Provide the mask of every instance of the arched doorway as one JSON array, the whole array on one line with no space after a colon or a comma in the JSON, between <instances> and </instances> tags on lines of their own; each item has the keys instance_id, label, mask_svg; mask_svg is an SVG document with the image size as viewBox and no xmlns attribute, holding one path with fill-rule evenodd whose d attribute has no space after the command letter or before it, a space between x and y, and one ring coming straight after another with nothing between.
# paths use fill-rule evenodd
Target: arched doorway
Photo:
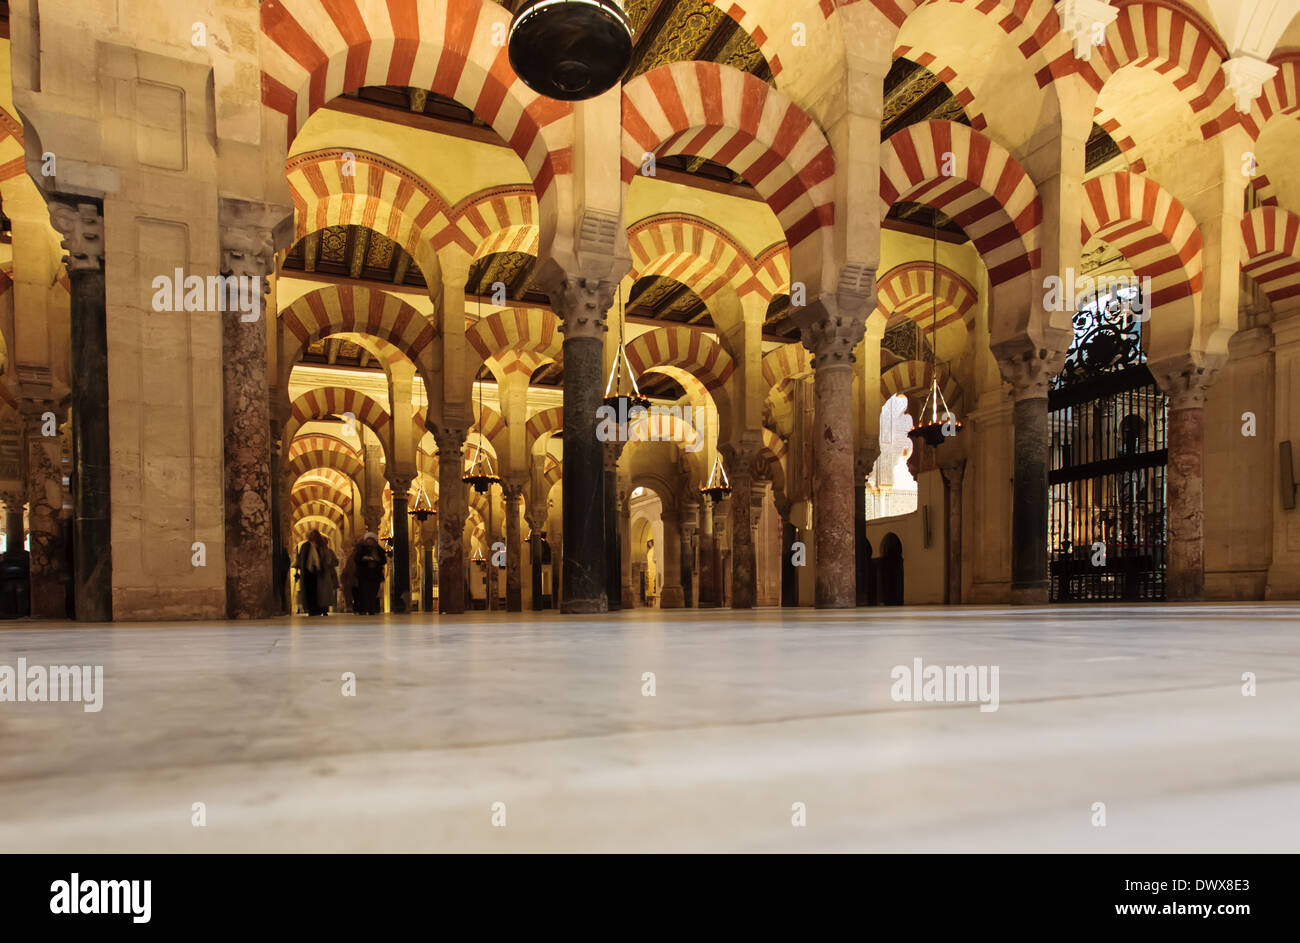
<instances>
[{"instance_id":1,"label":"arched doorway","mask_svg":"<svg viewBox=\"0 0 1300 943\"><path fill-rule=\"evenodd\" d=\"M901 541L895 533L889 531L881 541L881 555L876 564L878 579L880 604L888 606L900 606L904 604L904 570L903 549Z\"/></svg>"}]
</instances>

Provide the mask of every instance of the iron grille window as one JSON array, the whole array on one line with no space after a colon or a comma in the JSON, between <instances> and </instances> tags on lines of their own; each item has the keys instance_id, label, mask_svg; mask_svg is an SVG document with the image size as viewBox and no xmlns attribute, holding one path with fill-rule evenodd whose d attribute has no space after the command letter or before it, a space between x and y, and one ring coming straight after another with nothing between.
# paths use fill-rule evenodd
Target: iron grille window
<instances>
[{"instance_id":1,"label":"iron grille window","mask_svg":"<svg viewBox=\"0 0 1300 943\"><path fill-rule=\"evenodd\" d=\"M1167 401L1146 365L1141 343L1141 313L1146 309L1138 287L1122 287L1096 295L1074 314L1074 338L1061 373L1054 379L1049 395L1050 466L1049 561L1052 601L1153 601L1165 599L1166 526Z\"/></svg>"}]
</instances>

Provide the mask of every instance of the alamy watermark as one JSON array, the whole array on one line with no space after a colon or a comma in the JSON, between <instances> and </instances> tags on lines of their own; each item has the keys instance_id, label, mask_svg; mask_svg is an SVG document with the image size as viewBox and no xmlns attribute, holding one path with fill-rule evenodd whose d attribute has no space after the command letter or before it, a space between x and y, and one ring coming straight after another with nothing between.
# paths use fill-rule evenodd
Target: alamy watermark
<instances>
[{"instance_id":1,"label":"alamy watermark","mask_svg":"<svg viewBox=\"0 0 1300 943\"><path fill-rule=\"evenodd\" d=\"M242 322L256 322L261 316L263 301L264 277L252 275L234 275L184 276L183 270L178 268L173 274L156 276L151 283L154 291L152 306L156 312L238 311Z\"/></svg>"},{"instance_id":2,"label":"alamy watermark","mask_svg":"<svg viewBox=\"0 0 1300 943\"><path fill-rule=\"evenodd\" d=\"M1047 310L1058 311L1076 311L1096 298L1114 298L1121 302L1125 311L1130 313L1135 321L1142 324L1150 319L1151 277L1147 276L1118 275L1078 276L1072 268L1067 268L1065 278L1054 275L1044 278L1043 308Z\"/></svg>"},{"instance_id":3,"label":"alamy watermark","mask_svg":"<svg viewBox=\"0 0 1300 943\"><path fill-rule=\"evenodd\" d=\"M93 914L130 914L134 923L141 924L151 922L151 880L83 880L77 872L73 872L67 881L59 880L51 883L50 913L64 915Z\"/></svg>"},{"instance_id":4,"label":"alamy watermark","mask_svg":"<svg viewBox=\"0 0 1300 943\"><path fill-rule=\"evenodd\" d=\"M19 657L16 667L0 664L0 702L82 702L84 712L99 712L103 705L103 666L75 666L57 665L48 667L37 665L29 666L25 658Z\"/></svg>"},{"instance_id":5,"label":"alamy watermark","mask_svg":"<svg viewBox=\"0 0 1300 943\"><path fill-rule=\"evenodd\" d=\"M918 656L911 666L898 665L891 669L891 698L896 702L979 702L981 712L996 712L999 705L999 666L924 665Z\"/></svg>"}]
</instances>

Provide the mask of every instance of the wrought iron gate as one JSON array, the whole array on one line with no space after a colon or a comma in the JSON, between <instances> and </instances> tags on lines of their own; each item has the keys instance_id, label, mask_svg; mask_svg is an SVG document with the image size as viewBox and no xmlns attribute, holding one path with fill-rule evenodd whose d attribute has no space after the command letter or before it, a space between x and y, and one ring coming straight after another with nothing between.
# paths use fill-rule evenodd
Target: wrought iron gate
<instances>
[{"instance_id":1,"label":"wrought iron gate","mask_svg":"<svg viewBox=\"0 0 1300 943\"><path fill-rule=\"evenodd\" d=\"M1062 370L1049 391L1050 470L1049 551L1052 601L1159 600L1165 599L1166 528L1167 401L1146 365L1141 345L1140 312L1146 310L1138 288L1121 287L1095 297L1074 315L1074 338Z\"/></svg>"}]
</instances>

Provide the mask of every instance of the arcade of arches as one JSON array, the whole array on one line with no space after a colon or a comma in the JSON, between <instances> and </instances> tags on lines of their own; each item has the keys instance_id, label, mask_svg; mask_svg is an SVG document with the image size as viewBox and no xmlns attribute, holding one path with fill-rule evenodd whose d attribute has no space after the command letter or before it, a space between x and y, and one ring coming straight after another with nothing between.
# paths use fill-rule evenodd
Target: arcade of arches
<instances>
[{"instance_id":1,"label":"arcade of arches","mask_svg":"<svg viewBox=\"0 0 1300 943\"><path fill-rule=\"evenodd\" d=\"M1300 180L1289 171L1300 139L1300 3L1295 0L1123 0L1070 5L1041 0L629 0L634 60L622 85L585 103L544 100L513 75L500 40L518 0L136 0L132 3L14 0L0 46L0 334L0 483L8 561L25 552L31 615L92 620L260 618L292 605L283 560L315 529L344 557L368 530L392 550L384 606L395 611L520 610L1032 602L1088 598L1300 599L1300 525L1289 457L1300 436ZM610 373L666 410L634 435L597 435ZM264 294L253 310L190 296L177 282L221 274L256 278ZM936 385L961 428L935 445L905 435ZM462 477L489 462L499 480L479 492ZM731 488L715 500L701 492L719 470Z\"/></svg>"}]
</instances>

